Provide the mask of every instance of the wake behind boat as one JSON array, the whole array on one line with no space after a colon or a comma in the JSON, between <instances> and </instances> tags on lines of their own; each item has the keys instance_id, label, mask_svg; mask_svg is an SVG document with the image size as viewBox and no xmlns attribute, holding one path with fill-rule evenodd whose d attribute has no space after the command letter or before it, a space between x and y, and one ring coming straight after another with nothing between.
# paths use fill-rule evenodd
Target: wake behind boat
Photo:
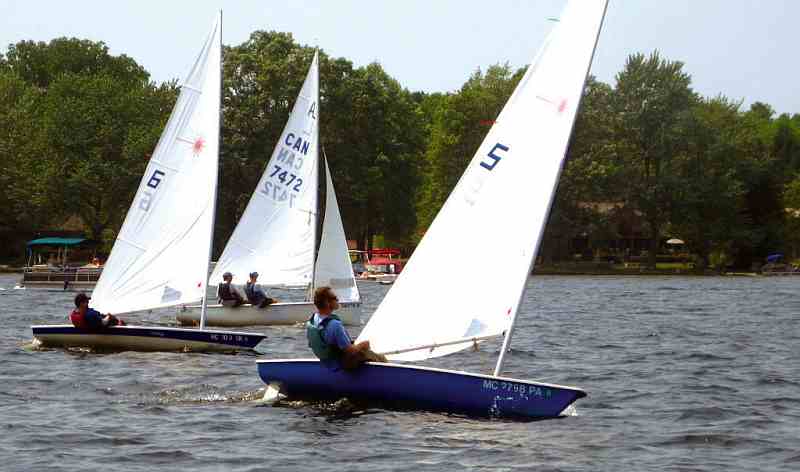
<instances>
[{"instance_id":1,"label":"wake behind boat","mask_svg":"<svg viewBox=\"0 0 800 472\"><path fill-rule=\"evenodd\" d=\"M175 106L152 156L92 296L93 308L103 313L122 314L189 303L204 297L208 280L217 185L221 84L221 16L220 12L197 60L183 83ZM48 325L32 326L35 342L43 346L62 346L133 350L221 350L252 349L266 336L252 333L205 330L201 319L200 329L170 328L155 326L130 326L107 328L97 332L79 330L70 325Z\"/></svg>"},{"instance_id":2,"label":"wake behind boat","mask_svg":"<svg viewBox=\"0 0 800 472\"><path fill-rule=\"evenodd\" d=\"M416 408L484 416L547 418L560 415L586 393L578 388L508 378L501 375L527 280L540 244L606 8L607 0L571 0L536 58L532 62L455 187L397 279L355 342L370 341L371 349L394 361L417 361L455 353L484 340L506 335L493 376L394 364L370 363L351 372L333 372L323 367L319 361L258 360L258 374L268 386L265 400L295 395L329 398L350 396L384 403L400 401ZM446 266L453 272L473 276L441 279L439 269ZM447 257L453 253L471 254L469 260Z\"/></svg>"}]
</instances>

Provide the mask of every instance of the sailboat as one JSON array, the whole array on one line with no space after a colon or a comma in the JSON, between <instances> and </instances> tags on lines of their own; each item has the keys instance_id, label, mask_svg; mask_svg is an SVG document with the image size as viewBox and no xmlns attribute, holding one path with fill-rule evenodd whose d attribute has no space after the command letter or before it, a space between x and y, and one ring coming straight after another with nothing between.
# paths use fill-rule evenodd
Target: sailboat
<instances>
[{"instance_id":1,"label":"sailboat","mask_svg":"<svg viewBox=\"0 0 800 472\"><path fill-rule=\"evenodd\" d=\"M316 252L318 203L318 170L319 164L318 127L319 117L318 52L313 60L287 123L258 184L242 216L214 268L211 281L220 281L224 272L231 272L235 280L243 281L251 271L259 272L259 280L263 285L275 287L304 287L311 294L316 286L329 285L342 292L342 309L340 316L344 324L360 324L360 296L353 274L335 193L326 162L326 202L320 246ZM280 302L261 308L248 304L232 307L215 304L208 307L207 324L217 326L277 325L293 324L305 321L315 309L309 300L302 302ZM200 305L180 306L177 315L178 323L191 324L200 321Z\"/></svg>"},{"instance_id":2,"label":"sailboat","mask_svg":"<svg viewBox=\"0 0 800 472\"><path fill-rule=\"evenodd\" d=\"M265 399L296 398L331 399L345 397L467 415L542 418L559 416L587 393L579 388L501 376L525 287L543 233L583 89L605 13L607 0L570 0L537 57L533 61L406 266L356 341L369 340L374 351L385 354L391 362L366 364L352 371L331 371L315 360L257 360L260 378L268 385ZM419 361L458 352L484 340L505 335L494 373L490 375L402 364L397 361ZM472 274L469 278L441 279L438 270L446 261L455 272ZM469 260L460 261L447 257L454 252L471 254Z\"/></svg>"},{"instance_id":3,"label":"sailboat","mask_svg":"<svg viewBox=\"0 0 800 472\"><path fill-rule=\"evenodd\" d=\"M173 306L203 297L208 281L217 185L221 84L221 11L202 49L181 88L176 104L147 167L103 271L92 294L91 307L103 313L123 314ZM119 326L89 333L67 325L31 326L36 344L53 347L88 347L123 350L166 350L225 351L254 348L266 336L256 333L206 330L201 322L201 329L192 329L156 326Z\"/></svg>"}]
</instances>

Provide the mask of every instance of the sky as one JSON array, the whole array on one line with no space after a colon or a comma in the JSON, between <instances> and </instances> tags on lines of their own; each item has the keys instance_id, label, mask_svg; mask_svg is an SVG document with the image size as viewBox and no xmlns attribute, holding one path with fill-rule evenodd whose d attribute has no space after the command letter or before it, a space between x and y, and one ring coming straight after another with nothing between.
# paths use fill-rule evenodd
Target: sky
<instances>
[{"instance_id":1,"label":"sky","mask_svg":"<svg viewBox=\"0 0 800 472\"><path fill-rule=\"evenodd\" d=\"M241 45L255 29L290 32L298 43L319 47L331 56L348 58L358 67L376 61L401 84L412 91L445 92L457 90L476 69L507 62L515 68L529 64L553 24L548 18L558 17L567 0L253 0L231 1L122 0L112 1L0 0L0 52L5 53L8 45L23 40L48 41L61 35L105 42L112 54L125 54L137 60L157 82L184 77L205 39L218 9L223 9L223 44ZM800 0L610 0L591 71L598 79L612 85L630 53L660 51L662 57L683 62L695 91L708 98L721 94L749 106L755 100L770 104L778 113L800 113L800 96L797 92L800 67L796 51Z\"/></svg>"}]
</instances>

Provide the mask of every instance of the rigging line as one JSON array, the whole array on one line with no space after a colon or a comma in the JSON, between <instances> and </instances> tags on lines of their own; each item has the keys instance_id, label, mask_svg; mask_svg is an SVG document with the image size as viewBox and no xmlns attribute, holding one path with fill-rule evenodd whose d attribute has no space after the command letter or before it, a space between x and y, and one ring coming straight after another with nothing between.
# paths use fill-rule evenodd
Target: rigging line
<instances>
[{"instance_id":1,"label":"rigging line","mask_svg":"<svg viewBox=\"0 0 800 472\"><path fill-rule=\"evenodd\" d=\"M394 355L426 349L430 349L431 351L439 347L443 347L453 345L472 343L476 344L481 341L490 339L504 335L505 332L501 333L483 336L479 336L467 338L461 338L457 340L411 347L393 351L382 352L381 355Z\"/></svg>"}]
</instances>

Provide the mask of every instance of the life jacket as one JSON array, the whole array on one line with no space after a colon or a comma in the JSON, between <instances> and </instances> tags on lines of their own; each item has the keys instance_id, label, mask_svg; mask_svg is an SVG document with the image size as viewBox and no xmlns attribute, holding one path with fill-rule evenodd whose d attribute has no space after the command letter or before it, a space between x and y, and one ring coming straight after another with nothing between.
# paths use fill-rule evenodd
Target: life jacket
<instances>
[{"instance_id":1,"label":"life jacket","mask_svg":"<svg viewBox=\"0 0 800 472\"><path fill-rule=\"evenodd\" d=\"M86 320L84 315L77 308L72 311L69 317L74 327L85 330L89 329L89 326Z\"/></svg>"},{"instance_id":2,"label":"life jacket","mask_svg":"<svg viewBox=\"0 0 800 472\"><path fill-rule=\"evenodd\" d=\"M341 322L341 320L338 316L331 314L321 320L318 326L313 324L314 316L313 313L306 324L306 333L309 346L317 357L322 361L329 360L339 360L343 355L344 351L337 346L326 343L324 339L323 334L329 322L333 319L337 320Z\"/></svg>"},{"instance_id":3,"label":"life jacket","mask_svg":"<svg viewBox=\"0 0 800 472\"><path fill-rule=\"evenodd\" d=\"M260 291L256 291L256 284L251 283L247 282L245 289L245 294L248 300L252 304L258 304L265 298Z\"/></svg>"},{"instance_id":4,"label":"life jacket","mask_svg":"<svg viewBox=\"0 0 800 472\"><path fill-rule=\"evenodd\" d=\"M238 297L235 296L231 290L231 283L224 283L219 285L218 296L221 300L238 300Z\"/></svg>"}]
</instances>

